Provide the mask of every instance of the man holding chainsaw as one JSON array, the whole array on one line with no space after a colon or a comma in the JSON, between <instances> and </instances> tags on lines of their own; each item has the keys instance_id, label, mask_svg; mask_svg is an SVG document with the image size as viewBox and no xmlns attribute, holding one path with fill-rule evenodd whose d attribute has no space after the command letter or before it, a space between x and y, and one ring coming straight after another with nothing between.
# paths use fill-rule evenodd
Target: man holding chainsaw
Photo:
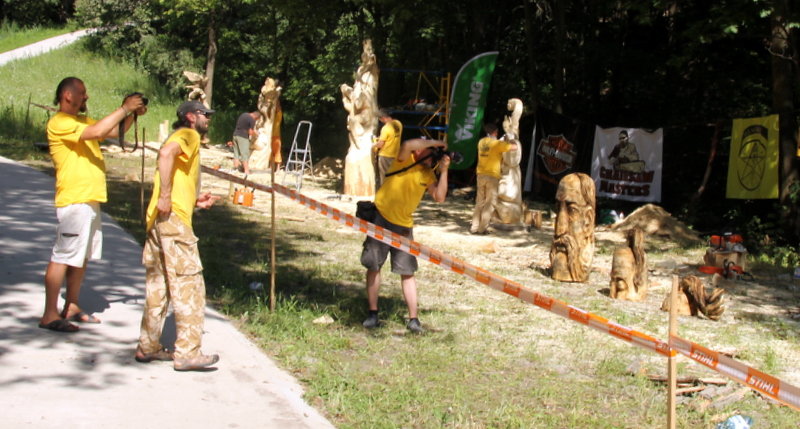
<instances>
[{"instance_id":1,"label":"man holding chainsaw","mask_svg":"<svg viewBox=\"0 0 800 429\"><path fill-rule=\"evenodd\" d=\"M172 361L175 371L189 371L204 370L219 361L219 355L203 355L200 350L204 324L205 288L197 242L192 226L192 216L195 208L208 209L220 198L207 192L199 193L201 135L208 131L210 117L214 112L198 101L186 101L177 110L178 121L173 124L174 131L159 150L153 192L147 212L147 235L142 259L146 269L146 291L139 343L134 357L136 361L145 363L157 360ZM175 353L164 349L160 342L164 321L170 301L173 306L176 328Z\"/></svg>"},{"instance_id":2,"label":"man holding chainsaw","mask_svg":"<svg viewBox=\"0 0 800 429\"><path fill-rule=\"evenodd\" d=\"M84 313L78 303L80 290L88 259L101 259L102 245L101 217L99 204L107 201L104 159L98 142L109 137L118 137L121 122L123 130L127 130L133 122L132 114L144 115L147 110L141 94L131 95L125 98L121 106L99 121L86 116L88 95L84 82L75 77L66 77L57 86L54 103L59 106L57 113L48 121L46 128L50 151L56 174L55 204L58 220L57 237L45 275L45 308L39 323L40 328L61 332L77 332L79 327L70 322L89 323L101 323L95 316ZM66 294L65 305L60 313L57 308L59 291L66 279Z\"/></svg>"}]
</instances>

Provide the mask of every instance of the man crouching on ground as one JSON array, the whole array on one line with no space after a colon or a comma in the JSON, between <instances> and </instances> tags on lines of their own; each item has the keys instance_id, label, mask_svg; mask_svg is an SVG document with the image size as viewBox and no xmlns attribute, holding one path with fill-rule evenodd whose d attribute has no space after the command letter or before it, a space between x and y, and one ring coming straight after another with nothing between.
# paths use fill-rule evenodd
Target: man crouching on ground
<instances>
[{"instance_id":1,"label":"man crouching on ground","mask_svg":"<svg viewBox=\"0 0 800 429\"><path fill-rule=\"evenodd\" d=\"M414 139L403 142L394 163L390 167L383 184L378 190L375 197L376 213L373 222L377 225L413 240L413 215L426 191L439 203L445 202L448 186L448 170L451 159L446 155L442 155L440 161L436 163L435 151L446 146L445 142L433 140ZM362 265L367 269L366 278L369 315L362 325L367 328L379 327L378 308L378 299L381 280L381 269L389 253L391 253L391 271L400 275L403 294L408 308L409 320L407 327L411 332L420 333L424 332L417 315L417 292L414 274L418 267L416 257L368 236L364 243L361 258ZM436 174L437 169L439 173L438 180Z\"/></svg>"},{"instance_id":2,"label":"man crouching on ground","mask_svg":"<svg viewBox=\"0 0 800 429\"><path fill-rule=\"evenodd\" d=\"M208 131L210 116L213 112L197 101L186 101L177 110L178 121L172 125L175 131L160 148L154 180L154 188L147 212L147 234L143 255L143 263L146 268L146 297L141 325L141 332L135 358L139 362L150 362L154 360L174 360L173 365L176 371L204 370L219 361L219 355L203 355L200 350L204 323L205 287L197 244L198 240L192 229L193 208L210 208L219 197L199 192L200 160L200 135ZM170 301L173 305L176 327L175 354L164 349L160 342L164 321Z\"/></svg>"}]
</instances>

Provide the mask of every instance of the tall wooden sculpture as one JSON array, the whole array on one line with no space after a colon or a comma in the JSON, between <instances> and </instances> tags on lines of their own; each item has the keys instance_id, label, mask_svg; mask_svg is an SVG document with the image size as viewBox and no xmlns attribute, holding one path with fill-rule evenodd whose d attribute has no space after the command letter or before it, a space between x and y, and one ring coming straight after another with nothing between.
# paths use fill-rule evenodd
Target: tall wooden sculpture
<instances>
[{"instance_id":1,"label":"tall wooden sculpture","mask_svg":"<svg viewBox=\"0 0 800 429\"><path fill-rule=\"evenodd\" d=\"M573 173L565 176L560 180L556 195L557 213L554 230L554 239L550 250L551 272L551 277L556 280L570 282L587 282L590 273L595 243L594 231L595 221L595 184L591 177L583 173Z\"/></svg>"},{"instance_id":2,"label":"tall wooden sculpture","mask_svg":"<svg viewBox=\"0 0 800 429\"><path fill-rule=\"evenodd\" d=\"M627 241L626 245L616 249L613 255L610 286L610 297L617 299L635 301L641 301L646 297L648 286L646 254L644 250L644 232L638 228L634 228L627 231L626 237Z\"/></svg>"},{"instance_id":3,"label":"tall wooden sculpture","mask_svg":"<svg viewBox=\"0 0 800 429\"><path fill-rule=\"evenodd\" d=\"M495 214L501 224L519 224L522 220L523 213L521 171L519 166L522 156L522 150L504 152L501 171L502 175L499 182L497 202L495 208ZM523 111L523 102L519 99L513 98L508 100L507 108L511 113L504 118L503 125L506 140L516 142L520 148L521 144L519 138L519 120Z\"/></svg>"},{"instance_id":4,"label":"tall wooden sculpture","mask_svg":"<svg viewBox=\"0 0 800 429\"><path fill-rule=\"evenodd\" d=\"M251 153L249 166L251 170L265 170L270 168L271 146L273 132L273 128L278 110L280 93L282 88L278 85L276 80L267 76L259 94L257 107L261 115L256 122L256 130L258 133L255 140L251 146Z\"/></svg>"},{"instance_id":5,"label":"tall wooden sculpture","mask_svg":"<svg viewBox=\"0 0 800 429\"><path fill-rule=\"evenodd\" d=\"M347 124L349 143L348 152L345 159L344 176L344 194L356 196L373 196L375 189L375 175L372 160L372 137L378 121L378 108L377 95L379 71L370 39L363 42L362 61L354 76L355 84L351 87L346 84L341 84L342 101L345 109L348 113Z\"/></svg>"},{"instance_id":6,"label":"tall wooden sculpture","mask_svg":"<svg viewBox=\"0 0 800 429\"><path fill-rule=\"evenodd\" d=\"M183 71L183 74L191 84L184 87L190 90L189 94L187 96L187 101L198 101L202 103L207 107L211 108L206 101L207 97L205 91L206 86L208 82L208 79L205 75L189 71Z\"/></svg>"}]
</instances>

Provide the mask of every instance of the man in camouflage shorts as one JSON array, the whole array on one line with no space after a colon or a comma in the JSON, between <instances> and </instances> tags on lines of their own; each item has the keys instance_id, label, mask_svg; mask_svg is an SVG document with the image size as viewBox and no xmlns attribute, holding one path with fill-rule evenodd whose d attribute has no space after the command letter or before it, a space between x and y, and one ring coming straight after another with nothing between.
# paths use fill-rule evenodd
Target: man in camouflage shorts
<instances>
[{"instance_id":1,"label":"man in camouflage shorts","mask_svg":"<svg viewBox=\"0 0 800 429\"><path fill-rule=\"evenodd\" d=\"M143 263L146 268L146 296L141 326L141 332L135 358L138 362L150 362L156 360L173 360L174 370L187 371L207 369L219 360L219 355L202 355L201 350L205 302L205 287L197 244L198 240L192 229L192 215L195 207L208 208L219 198L207 192L198 195L200 167L200 134L208 131L209 117L214 111L195 101L182 103L177 112L178 120L173 126L176 130L160 148L153 192L147 212L147 235L143 255ZM172 301L176 324L175 353L165 350L160 341L165 316Z\"/></svg>"}]
</instances>

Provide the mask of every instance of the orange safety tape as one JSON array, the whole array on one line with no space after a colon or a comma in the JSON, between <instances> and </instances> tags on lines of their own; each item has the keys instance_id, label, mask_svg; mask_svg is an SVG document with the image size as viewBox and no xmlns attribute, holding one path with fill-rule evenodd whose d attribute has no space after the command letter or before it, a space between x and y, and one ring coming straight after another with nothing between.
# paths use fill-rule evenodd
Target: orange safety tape
<instances>
[{"instance_id":1,"label":"orange safety tape","mask_svg":"<svg viewBox=\"0 0 800 429\"><path fill-rule=\"evenodd\" d=\"M259 184L231 174L227 173L205 166L201 165L201 172L212 175L231 182L240 184L251 188L255 190L259 190L264 192L271 193L272 192L272 188L266 185Z\"/></svg>"},{"instance_id":2,"label":"orange safety tape","mask_svg":"<svg viewBox=\"0 0 800 429\"><path fill-rule=\"evenodd\" d=\"M687 357L708 367L767 396L800 411L800 388L746 365L722 354L676 336L670 336L670 343L671 347Z\"/></svg>"},{"instance_id":3,"label":"orange safety tape","mask_svg":"<svg viewBox=\"0 0 800 429\"><path fill-rule=\"evenodd\" d=\"M585 311L561 301L528 289L517 283L408 239L390 231L314 200L278 184L273 184L269 191L273 190L298 202L319 213L364 233L387 244L457 273L471 278L493 288L558 315L585 325L635 345L655 352L668 357L672 357L679 353L795 409L800 410L800 388L727 357L717 352L675 336L670 336L670 344L666 342ZM217 176L228 175L208 168ZM245 181L249 187L252 182Z\"/></svg>"},{"instance_id":4,"label":"orange safety tape","mask_svg":"<svg viewBox=\"0 0 800 429\"><path fill-rule=\"evenodd\" d=\"M492 288L530 303L563 317L577 322L630 343L666 356L675 356L676 352L669 349L669 345L663 341L588 312L556 299L541 294L526 288L518 283L504 278L479 267L470 264L387 230L305 196L278 184L272 184L275 191L319 213L364 233L391 246L412 254L424 260L475 280Z\"/></svg>"}]
</instances>

